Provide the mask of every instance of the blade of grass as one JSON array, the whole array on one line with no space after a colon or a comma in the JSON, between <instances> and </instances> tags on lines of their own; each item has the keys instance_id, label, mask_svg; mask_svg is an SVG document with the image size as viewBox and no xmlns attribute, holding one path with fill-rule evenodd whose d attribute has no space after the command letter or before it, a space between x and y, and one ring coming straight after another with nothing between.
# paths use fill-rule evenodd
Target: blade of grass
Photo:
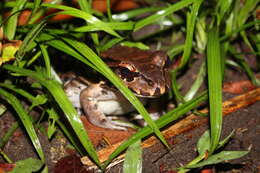
<instances>
[{"instance_id":1,"label":"blade of grass","mask_svg":"<svg viewBox=\"0 0 260 173\"><path fill-rule=\"evenodd\" d=\"M29 18L29 22L27 23L32 24L31 20L32 22L32 17L35 16L40 7L41 1L42 0L34 0L33 5L33 9L32 10Z\"/></svg>"},{"instance_id":2,"label":"blade of grass","mask_svg":"<svg viewBox=\"0 0 260 173\"><path fill-rule=\"evenodd\" d=\"M220 47L218 33L217 29L213 29L209 31L208 35L207 56L207 63L208 79L209 97L210 113L210 117L211 147L209 153L210 154L212 154L217 146L220 138L222 125L222 77L221 62L222 62L220 54Z\"/></svg>"},{"instance_id":3,"label":"blade of grass","mask_svg":"<svg viewBox=\"0 0 260 173\"><path fill-rule=\"evenodd\" d=\"M137 22L135 26L134 31L136 31L145 26L149 24L153 23L161 18L173 13L195 2L195 0L182 0L172 5L167 8L162 9L158 11L153 15L141 20Z\"/></svg>"},{"instance_id":4,"label":"blade of grass","mask_svg":"<svg viewBox=\"0 0 260 173\"><path fill-rule=\"evenodd\" d=\"M179 90L179 88L177 82L176 75L177 77L177 70L173 70L171 73L172 89L172 93L173 91L174 96L178 102L179 103L185 103L184 97L182 95Z\"/></svg>"},{"instance_id":5,"label":"blade of grass","mask_svg":"<svg viewBox=\"0 0 260 173\"><path fill-rule=\"evenodd\" d=\"M90 8L88 0L79 0L77 1L80 7L80 9L88 13L90 13Z\"/></svg>"},{"instance_id":6,"label":"blade of grass","mask_svg":"<svg viewBox=\"0 0 260 173\"><path fill-rule=\"evenodd\" d=\"M81 121L79 115L78 117L77 112L70 101L69 100L64 92L64 91L59 83L53 80L48 79L43 73L41 73L29 70L24 69L14 66L6 64L3 67L3 68L13 72L19 73L19 74L30 77L38 81L45 87L46 87L58 104L65 114L65 115L79 139L81 143L84 147L88 153L89 155L98 166L101 166L96 152L93 146Z\"/></svg>"},{"instance_id":7,"label":"blade of grass","mask_svg":"<svg viewBox=\"0 0 260 173\"><path fill-rule=\"evenodd\" d=\"M78 60L86 64L97 71L100 71L92 64L80 54L75 50L69 46L63 41L52 35L46 33L42 33L38 39L39 41L43 41L47 44L61 51L66 53L67 54L72 56Z\"/></svg>"},{"instance_id":8,"label":"blade of grass","mask_svg":"<svg viewBox=\"0 0 260 173\"><path fill-rule=\"evenodd\" d=\"M246 29L255 25L260 25L260 20L254 20L256 21L249 22L243 25L228 33L220 38L221 43L222 42L225 41L230 37L233 35L234 35Z\"/></svg>"},{"instance_id":9,"label":"blade of grass","mask_svg":"<svg viewBox=\"0 0 260 173\"><path fill-rule=\"evenodd\" d=\"M107 14L108 18L110 22L113 21L111 9L111 5L110 0L106 0Z\"/></svg>"},{"instance_id":10,"label":"blade of grass","mask_svg":"<svg viewBox=\"0 0 260 173\"><path fill-rule=\"evenodd\" d=\"M4 28L5 35L9 40L13 40L15 36L18 20L18 16L20 12L18 11L22 10L27 1L28 0L16 0L16 4L13 8L11 12L11 16L8 20Z\"/></svg>"},{"instance_id":11,"label":"blade of grass","mask_svg":"<svg viewBox=\"0 0 260 173\"><path fill-rule=\"evenodd\" d=\"M243 25L249 17L251 15L251 11L257 7L257 5L260 1L258 0L248 0L244 2L243 8L240 8L237 18L237 26L239 27ZM245 31L241 31L240 34L242 37L245 43L249 46L252 51L254 51L253 47L250 42Z\"/></svg>"},{"instance_id":12,"label":"blade of grass","mask_svg":"<svg viewBox=\"0 0 260 173\"><path fill-rule=\"evenodd\" d=\"M160 7L148 7L146 8L141 8L137 9L124 12L123 13L115 14L112 15L113 20L118 21L125 21L130 19L136 16L138 16L145 13L153 12L163 9Z\"/></svg>"},{"instance_id":13,"label":"blade of grass","mask_svg":"<svg viewBox=\"0 0 260 173\"><path fill-rule=\"evenodd\" d=\"M19 49L17 53L17 59L19 60L23 59L22 58L28 50L28 48L29 48L31 44L38 35L42 30L45 26L46 24L44 20L42 21L33 27L33 29L31 29L24 39L22 44Z\"/></svg>"},{"instance_id":14,"label":"blade of grass","mask_svg":"<svg viewBox=\"0 0 260 173\"><path fill-rule=\"evenodd\" d=\"M64 10L55 14L65 14L69 15L83 19L87 22L94 25L99 28L103 31L104 31L114 36L119 37L120 37L116 32L107 25L108 24L100 20L96 17L90 14L83 11L79 10L75 8L70 7L62 5L58 5L52 4L43 3L42 6L45 7L54 8L62 10Z\"/></svg>"},{"instance_id":15,"label":"blade of grass","mask_svg":"<svg viewBox=\"0 0 260 173\"><path fill-rule=\"evenodd\" d=\"M112 28L110 29L119 30L132 30L134 26L134 22L111 22L106 24L110 27ZM94 25L87 25L89 26L84 26L76 28L73 29L74 32L88 32L99 31L102 29L98 27L97 27Z\"/></svg>"},{"instance_id":16,"label":"blade of grass","mask_svg":"<svg viewBox=\"0 0 260 173\"><path fill-rule=\"evenodd\" d=\"M198 73L195 81L192 85L189 91L185 94L184 99L186 101L187 101L193 98L199 89L203 82L206 75L206 73L205 62L203 62Z\"/></svg>"},{"instance_id":17,"label":"blade of grass","mask_svg":"<svg viewBox=\"0 0 260 173\"><path fill-rule=\"evenodd\" d=\"M3 87L13 91L29 100L29 101L33 103L32 104L28 110L31 111L33 107L41 105L47 102L47 98L43 95L37 95L36 97L32 95L26 91L22 89L17 87L14 85L6 83L0 83L0 87Z\"/></svg>"},{"instance_id":18,"label":"blade of grass","mask_svg":"<svg viewBox=\"0 0 260 173\"><path fill-rule=\"evenodd\" d=\"M221 0L217 2L217 8L215 8L219 11L217 12L216 12L218 19L218 26L219 26L223 18L226 14L230 8L233 2L234 1L232 1Z\"/></svg>"},{"instance_id":19,"label":"blade of grass","mask_svg":"<svg viewBox=\"0 0 260 173\"><path fill-rule=\"evenodd\" d=\"M47 47L46 45L40 44L40 47L42 54L45 64L46 68L45 67L46 71L46 74L50 79L52 75L51 74L51 68L50 59L48 54Z\"/></svg>"},{"instance_id":20,"label":"blade of grass","mask_svg":"<svg viewBox=\"0 0 260 173\"><path fill-rule=\"evenodd\" d=\"M178 67L178 69L180 69L184 67L188 61L189 60L192 48L193 35L197 18L198 12L199 9L203 1L204 0L199 0L195 2L194 2L191 8L191 13L187 13L187 30L185 42L183 55L182 56L180 64Z\"/></svg>"},{"instance_id":21,"label":"blade of grass","mask_svg":"<svg viewBox=\"0 0 260 173\"><path fill-rule=\"evenodd\" d=\"M0 89L0 94L14 109L17 113L25 128L38 154L40 158L44 163L45 159L41 145L36 133L36 132L33 126L30 115L28 115L26 111L23 107L19 100L13 95L1 88Z\"/></svg>"},{"instance_id":22,"label":"blade of grass","mask_svg":"<svg viewBox=\"0 0 260 173\"><path fill-rule=\"evenodd\" d=\"M236 51L236 49L232 46L230 44L229 49L230 53L237 59L239 63L242 68L246 73L250 79L253 83L253 84L258 85L260 84L260 82L254 74L253 70L251 69L249 65L245 60L243 56L239 55Z\"/></svg>"},{"instance_id":23,"label":"blade of grass","mask_svg":"<svg viewBox=\"0 0 260 173\"><path fill-rule=\"evenodd\" d=\"M110 48L114 45L122 41L124 39L122 38L113 38L115 39L111 39L105 43L105 44L100 47L100 51L104 51Z\"/></svg>"}]
</instances>

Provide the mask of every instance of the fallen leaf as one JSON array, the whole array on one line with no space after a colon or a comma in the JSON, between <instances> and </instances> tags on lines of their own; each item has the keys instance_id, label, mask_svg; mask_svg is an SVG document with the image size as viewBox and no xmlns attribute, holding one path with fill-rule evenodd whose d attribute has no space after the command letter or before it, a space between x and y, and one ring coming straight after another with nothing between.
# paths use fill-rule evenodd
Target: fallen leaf
<instances>
[{"instance_id":1,"label":"fallen leaf","mask_svg":"<svg viewBox=\"0 0 260 173\"><path fill-rule=\"evenodd\" d=\"M223 91L228 93L237 94L241 94L252 90L256 88L257 87L253 85L251 81L247 80L241 80L243 81L232 82L232 83L230 82L224 83L223 87Z\"/></svg>"}]
</instances>

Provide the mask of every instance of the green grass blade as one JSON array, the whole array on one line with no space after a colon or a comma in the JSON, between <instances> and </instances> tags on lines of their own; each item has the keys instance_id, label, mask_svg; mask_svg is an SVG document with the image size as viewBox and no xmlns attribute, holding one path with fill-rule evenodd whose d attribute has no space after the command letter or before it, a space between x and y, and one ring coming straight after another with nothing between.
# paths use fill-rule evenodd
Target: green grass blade
<instances>
[{"instance_id":1,"label":"green grass blade","mask_svg":"<svg viewBox=\"0 0 260 173\"><path fill-rule=\"evenodd\" d=\"M42 0L34 0L33 4L33 8L29 18L29 22L27 23L31 24L34 22L31 22L35 20L32 20L32 17L36 15L38 14L36 14L40 7L41 1Z\"/></svg>"},{"instance_id":2,"label":"green grass blade","mask_svg":"<svg viewBox=\"0 0 260 173\"><path fill-rule=\"evenodd\" d=\"M236 58L239 64L246 73L250 79L253 83L253 84L257 85L260 84L260 82L254 74L253 70L251 69L249 65L246 61L243 56L239 55L237 51L236 53L236 49L232 46L229 46L229 50L232 55Z\"/></svg>"},{"instance_id":3,"label":"green grass blade","mask_svg":"<svg viewBox=\"0 0 260 173\"><path fill-rule=\"evenodd\" d=\"M75 40L67 38L64 38L65 41L77 50L86 58L99 69L99 71L117 87L120 91L131 103L143 117L144 119L147 123L153 130L156 135L161 141L164 145L168 147L168 145L157 126L151 118L146 110L142 104L130 90L124 85L123 81L116 76L112 71L100 58L100 57L95 54L87 45Z\"/></svg>"},{"instance_id":4,"label":"green grass blade","mask_svg":"<svg viewBox=\"0 0 260 173\"><path fill-rule=\"evenodd\" d=\"M192 3L196 1L194 0L182 0L172 5L167 8L162 9L156 12L157 13L153 15L141 20L136 23L134 31L136 31L143 27L147 25L155 22L163 17L164 17L170 14L174 13L174 12L186 7Z\"/></svg>"},{"instance_id":5,"label":"green grass blade","mask_svg":"<svg viewBox=\"0 0 260 173\"><path fill-rule=\"evenodd\" d=\"M90 8L88 0L78 0L78 5L79 3L80 9L81 9L86 12L89 13L90 12Z\"/></svg>"},{"instance_id":6,"label":"green grass blade","mask_svg":"<svg viewBox=\"0 0 260 173\"><path fill-rule=\"evenodd\" d=\"M1 88L0 89L0 95L4 97L4 98L14 109L17 113L25 128L37 152L39 156L44 163L45 159L41 145L36 133L36 132L33 126L30 115L28 115L26 111L23 107L19 100L13 95L6 91Z\"/></svg>"},{"instance_id":7,"label":"green grass blade","mask_svg":"<svg viewBox=\"0 0 260 173\"><path fill-rule=\"evenodd\" d=\"M110 22L114 20L112 18L111 5L110 0L106 0L106 4L107 8L106 7L107 11L107 15Z\"/></svg>"},{"instance_id":8,"label":"green grass blade","mask_svg":"<svg viewBox=\"0 0 260 173\"><path fill-rule=\"evenodd\" d=\"M50 79L52 75L51 74L51 67L50 60L47 49L47 46L46 46L42 44L40 44L40 47L42 54L45 64L46 68L46 74Z\"/></svg>"},{"instance_id":9,"label":"green grass blade","mask_svg":"<svg viewBox=\"0 0 260 173\"><path fill-rule=\"evenodd\" d=\"M210 30L208 35L207 56L207 63L208 79L209 97L210 115L211 143L210 154L212 154L217 146L220 138L222 125L222 70L221 63L222 63L220 50L220 46L219 42L218 31L215 29L211 29L213 30Z\"/></svg>"},{"instance_id":10,"label":"green grass blade","mask_svg":"<svg viewBox=\"0 0 260 173\"><path fill-rule=\"evenodd\" d=\"M62 5L49 4L43 3L42 6L46 7L59 9L65 11L62 11L55 14L65 14L69 15L83 19L87 22L91 24L96 26L96 27L100 28L100 30L104 31L114 36L119 37L120 37L115 31L104 22L100 20L96 17L90 14L83 11L79 10L75 8L70 7Z\"/></svg>"},{"instance_id":11,"label":"green grass blade","mask_svg":"<svg viewBox=\"0 0 260 173\"><path fill-rule=\"evenodd\" d=\"M185 66L188 61L189 60L192 48L193 35L197 18L198 12L199 9L203 1L204 0L199 0L195 2L194 2L191 9L191 13L187 13L187 30L186 37L185 41L184 50L180 64L178 67L179 69Z\"/></svg>"},{"instance_id":12,"label":"green grass blade","mask_svg":"<svg viewBox=\"0 0 260 173\"><path fill-rule=\"evenodd\" d=\"M108 41L103 45L101 46L99 50L102 51L104 51L112 47L123 40L123 38L115 38L113 39L112 39Z\"/></svg>"},{"instance_id":13,"label":"green grass blade","mask_svg":"<svg viewBox=\"0 0 260 173\"><path fill-rule=\"evenodd\" d=\"M115 30L133 30L134 24L134 22L111 22L109 23L106 24L112 29ZM87 32L100 31L101 29L102 28L95 26L97 25L86 25L88 26L84 26L76 28L73 29L74 32Z\"/></svg>"},{"instance_id":14,"label":"green grass blade","mask_svg":"<svg viewBox=\"0 0 260 173\"><path fill-rule=\"evenodd\" d=\"M124 12L123 13L115 14L112 15L113 20L118 21L125 21L130 19L136 16L138 16L142 14L150 12L154 12L163 9L160 7L149 7L145 8L141 8L137 9Z\"/></svg>"},{"instance_id":15,"label":"green grass blade","mask_svg":"<svg viewBox=\"0 0 260 173\"><path fill-rule=\"evenodd\" d=\"M225 41L230 37L246 29L256 25L260 25L260 20L256 20L256 21L249 22L243 25L228 33L220 38L221 43L223 41Z\"/></svg>"},{"instance_id":16,"label":"green grass blade","mask_svg":"<svg viewBox=\"0 0 260 173\"><path fill-rule=\"evenodd\" d=\"M61 51L66 53L67 54L72 56L78 60L86 64L92 68L98 71L98 69L85 58L80 54L72 48L65 43L64 41L60 40L54 36L50 35L51 34L42 33L40 37L38 39L39 41L43 41L47 44Z\"/></svg>"},{"instance_id":17,"label":"green grass blade","mask_svg":"<svg viewBox=\"0 0 260 173\"><path fill-rule=\"evenodd\" d=\"M174 96L179 103L185 103L184 97L182 95L179 90L179 85L178 87L176 76L177 78L177 70L173 70L171 73L172 91Z\"/></svg>"},{"instance_id":18,"label":"green grass blade","mask_svg":"<svg viewBox=\"0 0 260 173\"><path fill-rule=\"evenodd\" d=\"M32 108L32 107L44 104L45 102L46 104L47 98L43 95L38 95L35 97L26 91L20 88L18 88L14 85L6 83L0 83L0 87L4 87L15 92L19 94L27 99L32 102L32 105L29 110L33 109Z\"/></svg>"},{"instance_id":19,"label":"green grass blade","mask_svg":"<svg viewBox=\"0 0 260 173\"><path fill-rule=\"evenodd\" d=\"M81 121L79 115L78 117L77 112L72 104L67 97L65 93L60 84L53 80L48 79L48 78L41 73L38 73L34 71L24 69L14 66L6 64L2 67L10 71L18 73L22 75L30 77L38 81L45 87L46 87L53 97L65 114L65 115L79 139L81 143L84 147L88 153L89 155L98 166L101 166L96 152L93 146Z\"/></svg>"},{"instance_id":20,"label":"green grass blade","mask_svg":"<svg viewBox=\"0 0 260 173\"><path fill-rule=\"evenodd\" d=\"M22 58L28 50L28 48L29 48L31 44L38 35L42 30L46 24L44 20L42 21L33 27L33 29L31 29L24 39L22 44L19 49L17 53L18 60L21 60Z\"/></svg>"},{"instance_id":21,"label":"green grass blade","mask_svg":"<svg viewBox=\"0 0 260 173\"><path fill-rule=\"evenodd\" d=\"M240 10L237 17L237 23L239 27L244 24L251 14L251 11L257 7L257 5L260 1L260 0L246 0L243 5L243 8L240 8Z\"/></svg>"},{"instance_id":22,"label":"green grass blade","mask_svg":"<svg viewBox=\"0 0 260 173\"><path fill-rule=\"evenodd\" d=\"M189 91L185 94L184 99L186 101L187 101L193 98L196 94L203 82L206 75L205 61L204 61L201 66L196 78L195 82L192 85Z\"/></svg>"},{"instance_id":23,"label":"green grass blade","mask_svg":"<svg viewBox=\"0 0 260 173\"><path fill-rule=\"evenodd\" d=\"M219 11L217 12L218 16L218 26L219 26L221 22L223 19L223 18L226 14L230 8L233 2L234 1L219 0L217 3L217 8L215 8Z\"/></svg>"},{"instance_id":24,"label":"green grass blade","mask_svg":"<svg viewBox=\"0 0 260 173\"><path fill-rule=\"evenodd\" d=\"M4 28L4 31L5 35L9 40L13 40L15 36L18 20L18 16L20 12L17 12L21 10L22 10L24 6L27 1L28 0L16 0L16 4L13 8L11 12L11 16L8 20Z\"/></svg>"}]
</instances>

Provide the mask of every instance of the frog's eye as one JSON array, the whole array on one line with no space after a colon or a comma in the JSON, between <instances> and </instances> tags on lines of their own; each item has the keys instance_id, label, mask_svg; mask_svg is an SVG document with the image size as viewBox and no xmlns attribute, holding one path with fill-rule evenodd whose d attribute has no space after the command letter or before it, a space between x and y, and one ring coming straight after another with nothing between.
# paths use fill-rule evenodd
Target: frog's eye
<instances>
[{"instance_id":1,"label":"frog's eye","mask_svg":"<svg viewBox=\"0 0 260 173\"><path fill-rule=\"evenodd\" d=\"M130 82L134 80L134 78L139 76L139 73L138 72L134 72L129 69L125 67L120 67L118 70L118 72L119 74L122 79L128 81L126 82Z\"/></svg>"}]
</instances>

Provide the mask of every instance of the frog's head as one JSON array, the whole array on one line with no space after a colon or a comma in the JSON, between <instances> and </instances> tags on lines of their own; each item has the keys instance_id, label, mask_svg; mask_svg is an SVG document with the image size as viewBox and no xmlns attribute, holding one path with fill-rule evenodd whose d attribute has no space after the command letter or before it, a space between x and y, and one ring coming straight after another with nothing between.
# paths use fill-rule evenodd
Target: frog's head
<instances>
[{"instance_id":1,"label":"frog's head","mask_svg":"<svg viewBox=\"0 0 260 173\"><path fill-rule=\"evenodd\" d=\"M142 97L157 97L165 93L168 89L170 85L170 78L168 70L169 63L169 59L165 52L161 51L151 51L141 50L137 48L133 48L122 46L116 46L106 51L101 53L101 55L105 61L114 71L137 96Z\"/></svg>"}]
</instances>

